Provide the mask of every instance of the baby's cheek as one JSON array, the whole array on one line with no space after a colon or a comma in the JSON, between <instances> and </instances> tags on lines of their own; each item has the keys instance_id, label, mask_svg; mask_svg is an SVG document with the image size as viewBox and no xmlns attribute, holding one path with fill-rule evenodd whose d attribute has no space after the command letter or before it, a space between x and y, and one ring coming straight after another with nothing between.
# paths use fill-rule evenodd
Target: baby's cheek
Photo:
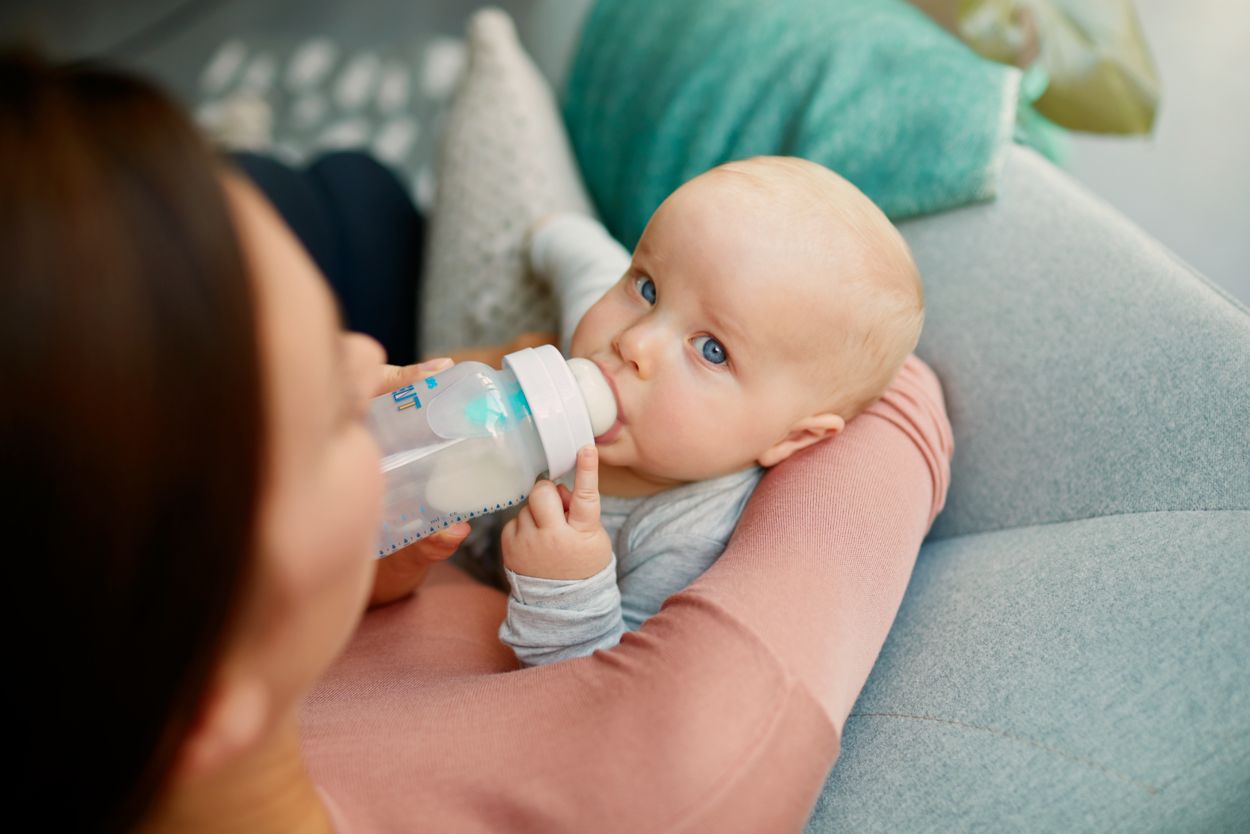
<instances>
[{"instance_id":1,"label":"baby's cheek","mask_svg":"<svg viewBox=\"0 0 1250 834\"><path fill-rule=\"evenodd\" d=\"M609 338L607 334L610 328L611 318L610 311L605 308L605 302L602 300L594 305L583 315L574 331L571 342L571 351L574 355L581 356L589 355L599 351Z\"/></svg>"},{"instance_id":2,"label":"baby's cheek","mask_svg":"<svg viewBox=\"0 0 1250 834\"><path fill-rule=\"evenodd\" d=\"M648 412L647 419L635 434L642 455L652 469L658 473L679 476L684 475L690 464L700 457L707 440L708 416L674 392L656 398Z\"/></svg>"},{"instance_id":3,"label":"baby's cheek","mask_svg":"<svg viewBox=\"0 0 1250 834\"><path fill-rule=\"evenodd\" d=\"M573 356L585 356L589 355L585 342L584 328L586 324L584 316L573 332L570 343L570 354Z\"/></svg>"}]
</instances>

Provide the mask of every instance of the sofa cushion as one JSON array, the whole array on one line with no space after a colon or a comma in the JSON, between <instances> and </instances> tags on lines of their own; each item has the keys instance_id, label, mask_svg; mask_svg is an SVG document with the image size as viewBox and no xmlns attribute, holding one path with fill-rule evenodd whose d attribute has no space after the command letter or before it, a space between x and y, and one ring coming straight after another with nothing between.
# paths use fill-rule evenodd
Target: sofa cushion
<instances>
[{"instance_id":1,"label":"sofa cushion","mask_svg":"<svg viewBox=\"0 0 1250 834\"><path fill-rule=\"evenodd\" d=\"M942 378L956 446L947 506L930 533L883 651L847 722L840 757L815 810L808 831L1042 830L1231 831L1250 816L1250 608L1244 602L1250 576L1250 320L1245 309L1030 150L1010 152L998 201L902 224L926 279L927 321L918 351Z\"/></svg>"},{"instance_id":2,"label":"sofa cushion","mask_svg":"<svg viewBox=\"0 0 1250 834\"><path fill-rule=\"evenodd\" d=\"M1250 509L1250 315L1239 303L1174 257L1164 247L1035 153L1018 147L1010 149L997 201L900 224L925 278L926 325L917 352L942 378L956 443L950 494L930 536L941 537L1111 514L1165 510Z\"/></svg>"},{"instance_id":3,"label":"sofa cushion","mask_svg":"<svg viewBox=\"0 0 1250 834\"><path fill-rule=\"evenodd\" d=\"M922 549L909 588L881 654L845 726L841 754L812 817L808 832L1010 831L1238 831L1250 816L1250 616L1244 593L1250 585L1250 511L1138 513L1021 528L930 542Z\"/></svg>"},{"instance_id":4,"label":"sofa cushion","mask_svg":"<svg viewBox=\"0 0 1250 834\"><path fill-rule=\"evenodd\" d=\"M519 44L511 18L496 8L475 13L467 25L468 64L447 115L437 163L438 193L429 226L421 303L422 354L433 355L465 346L504 343L525 331L558 329L558 305L547 286L528 274L521 246L529 226L546 213L563 210L593 213L549 85Z\"/></svg>"},{"instance_id":5,"label":"sofa cushion","mask_svg":"<svg viewBox=\"0 0 1250 834\"><path fill-rule=\"evenodd\" d=\"M589 13L569 76L565 105L566 122L589 188L609 230L631 249L654 209L683 182L724 161L759 154L795 155L821 162L851 180L893 218L929 212L992 196L1017 113L1019 70L982 59L903 0L780 0L764 3L753 0L598 0Z\"/></svg>"}]
</instances>

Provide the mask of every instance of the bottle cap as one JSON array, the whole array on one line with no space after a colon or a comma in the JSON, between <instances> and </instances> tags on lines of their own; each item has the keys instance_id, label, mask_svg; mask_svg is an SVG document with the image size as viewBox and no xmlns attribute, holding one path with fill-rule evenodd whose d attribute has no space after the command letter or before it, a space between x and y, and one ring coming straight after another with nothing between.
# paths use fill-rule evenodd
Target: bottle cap
<instances>
[{"instance_id":1,"label":"bottle cap","mask_svg":"<svg viewBox=\"0 0 1250 834\"><path fill-rule=\"evenodd\" d=\"M607 384L600 373L597 388L593 376L581 368L576 376L557 348L551 345L543 345L537 348L527 348L504 356L504 366L514 373L528 403L547 458L549 479L557 479L574 468L578 449L594 442L591 411L601 423L605 410L603 403L604 391L611 404L611 422L615 420L615 401ZM587 381L585 389L579 383L578 376ZM594 406L588 407L588 399Z\"/></svg>"}]
</instances>

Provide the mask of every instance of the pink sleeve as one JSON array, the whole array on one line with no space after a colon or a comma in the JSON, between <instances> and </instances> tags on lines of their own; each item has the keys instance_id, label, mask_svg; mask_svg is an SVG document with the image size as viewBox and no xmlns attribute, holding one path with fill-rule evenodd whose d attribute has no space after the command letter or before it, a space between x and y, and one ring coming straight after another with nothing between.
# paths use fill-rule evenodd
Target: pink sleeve
<instances>
[{"instance_id":1,"label":"pink sleeve","mask_svg":"<svg viewBox=\"0 0 1250 834\"><path fill-rule=\"evenodd\" d=\"M724 555L713 568L613 650L566 663L500 674L511 663L493 636L503 613L503 594L453 577L425 588L412 600L369 615L348 651L306 704L303 727L308 764L344 831L566 831L676 831L761 832L801 830L838 752L842 726L877 657L906 587L921 541L945 498L952 442L937 380L921 361L911 357L886 395L832 442L819 444L769 472L752 498Z\"/></svg>"}]
</instances>

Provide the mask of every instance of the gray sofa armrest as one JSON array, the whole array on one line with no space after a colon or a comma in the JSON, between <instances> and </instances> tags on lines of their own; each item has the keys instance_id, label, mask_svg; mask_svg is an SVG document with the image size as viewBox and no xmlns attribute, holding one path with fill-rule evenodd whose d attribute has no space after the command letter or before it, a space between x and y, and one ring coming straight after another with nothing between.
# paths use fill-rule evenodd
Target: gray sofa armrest
<instances>
[{"instance_id":1,"label":"gray sofa armrest","mask_svg":"<svg viewBox=\"0 0 1250 834\"><path fill-rule=\"evenodd\" d=\"M1235 300L1170 254L1164 247L1032 151L1011 148L997 201L902 224L926 280L927 321L918 352L943 379L958 450L947 507L931 534L938 537L1116 513L1158 510L1245 509L1250 506L1250 313Z\"/></svg>"},{"instance_id":2,"label":"gray sofa armrest","mask_svg":"<svg viewBox=\"0 0 1250 834\"><path fill-rule=\"evenodd\" d=\"M808 832L1013 831L1243 831L1250 816L1250 472L1250 313L1030 150L1011 150L998 200L904 224L925 278L929 315L918 351L943 379L956 440L948 505L922 549L905 598L876 665L846 723L841 754L809 823Z\"/></svg>"}]
</instances>

